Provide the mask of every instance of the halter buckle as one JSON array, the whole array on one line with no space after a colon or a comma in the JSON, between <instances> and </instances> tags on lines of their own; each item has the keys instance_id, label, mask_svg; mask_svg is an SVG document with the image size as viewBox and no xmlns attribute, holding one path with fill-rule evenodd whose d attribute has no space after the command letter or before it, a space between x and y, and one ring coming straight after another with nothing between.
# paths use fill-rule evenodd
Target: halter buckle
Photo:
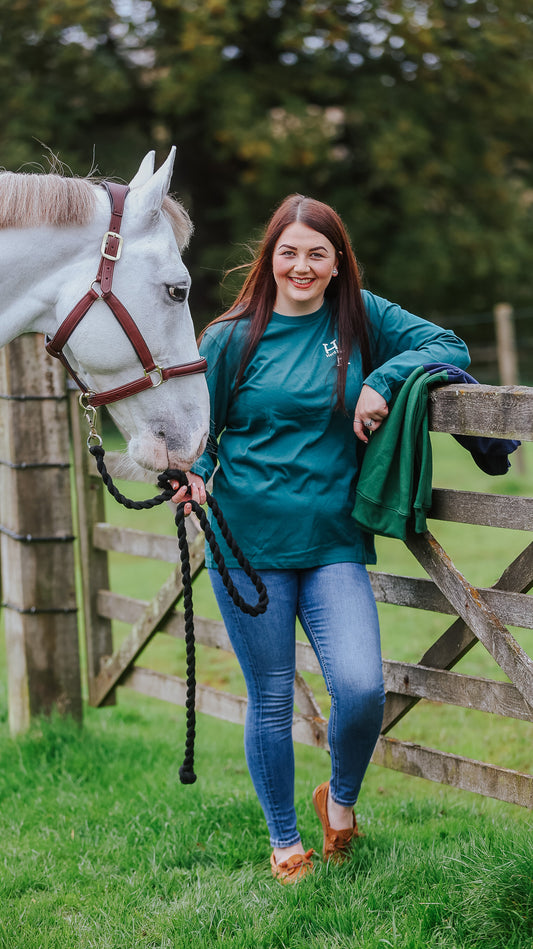
<instances>
[{"instance_id":1,"label":"halter buckle","mask_svg":"<svg viewBox=\"0 0 533 949\"><path fill-rule=\"evenodd\" d=\"M161 367L156 366L151 370L144 370L144 375L149 378L152 382L152 387L157 387L161 385L165 381L163 377L163 371ZM157 374L157 381L153 381L152 374Z\"/></svg>"},{"instance_id":2,"label":"halter buckle","mask_svg":"<svg viewBox=\"0 0 533 949\"><path fill-rule=\"evenodd\" d=\"M107 231L103 237L101 245L101 255L106 259L113 261L118 261L121 257L123 241L123 237L119 233L111 231ZM107 251L107 247L108 241L113 238L119 242L114 255Z\"/></svg>"}]
</instances>

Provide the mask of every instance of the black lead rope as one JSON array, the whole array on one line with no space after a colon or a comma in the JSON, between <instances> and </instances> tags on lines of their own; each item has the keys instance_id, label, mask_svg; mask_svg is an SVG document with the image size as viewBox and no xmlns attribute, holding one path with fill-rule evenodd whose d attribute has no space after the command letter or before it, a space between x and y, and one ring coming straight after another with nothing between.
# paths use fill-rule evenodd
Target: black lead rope
<instances>
[{"instance_id":1,"label":"black lead rope","mask_svg":"<svg viewBox=\"0 0 533 949\"><path fill-rule=\"evenodd\" d=\"M198 517L219 572L233 602L246 614L256 616L265 612L268 605L267 591L261 579L239 548L230 531L216 500L206 491L207 502L221 530L222 535L240 566L251 580L258 594L258 602L255 606L245 602L232 581L213 531L203 508L191 498L177 505L175 518L180 556L184 604L187 675L186 720L187 724L184 760L179 772L181 783L191 784L197 780L194 771L195 705L196 682L195 675L195 647L191 574L189 552L185 524L184 505L189 503ZM104 449L99 445L89 446L89 451L95 458L98 470L109 493L126 508L138 510L151 508L171 499L177 491L170 484L170 478L180 482L181 487L188 483L185 473L176 469L168 469L158 476L158 486L163 490L158 496L142 501L134 501L121 494L113 482L104 463Z\"/></svg>"}]
</instances>

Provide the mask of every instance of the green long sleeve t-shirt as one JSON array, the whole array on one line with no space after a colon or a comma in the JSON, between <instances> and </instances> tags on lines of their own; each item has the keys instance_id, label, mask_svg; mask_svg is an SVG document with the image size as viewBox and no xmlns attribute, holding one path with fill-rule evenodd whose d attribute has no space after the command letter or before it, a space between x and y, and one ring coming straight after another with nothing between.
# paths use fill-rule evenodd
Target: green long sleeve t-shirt
<instances>
[{"instance_id":1,"label":"green long sleeve t-shirt","mask_svg":"<svg viewBox=\"0 0 533 949\"><path fill-rule=\"evenodd\" d=\"M207 449L191 470L208 480L214 472L213 493L241 550L256 569L306 568L340 562L376 563L373 534L361 529L351 516L364 445L353 432L353 413L364 382L389 401L415 367L431 362L447 362L465 369L470 362L466 346L456 335L364 290L363 298L370 323L372 373L363 379L360 353L354 348L349 362L345 395L347 415L336 408L337 338L327 301L316 312L293 318L274 312L242 379L237 395L233 392L248 321L224 321L207 329L199 349L208 362L207 379L211 403L211 431ZM228 567L237 565L213 520L212 524ZM206 549L206 564L214 567L210 549Z\"/></svg>"}]
</instances>

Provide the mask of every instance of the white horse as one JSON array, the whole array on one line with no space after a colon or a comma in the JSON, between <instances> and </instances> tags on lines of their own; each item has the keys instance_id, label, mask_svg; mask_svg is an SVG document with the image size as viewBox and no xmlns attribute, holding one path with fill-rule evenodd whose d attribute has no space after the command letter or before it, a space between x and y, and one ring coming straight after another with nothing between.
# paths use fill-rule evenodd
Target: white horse
<instances>
[{"instance_id":1,"label":"white horse","mask_svg":"<svg viewBox=\"0 0 533 949\"><path fill-rule=\"evenodd\" d=\"M110 404L110 411L120 430L129 436L129 456L140 466L158 471L171 467L187 470L204 449L209 427L209 399L187 300L190 279L180 254L193 229L185 209L168 196L175 155L174 147L165 163L154 174L154 152L148 153L130 184L120 225L120 239L110 227L110 196L96 180L49 174L26 174L6 172L0 173L0 347L25 332L39 332L52 338L79 300L96 289L94 302L69 336L64 348L66 358L85 387L93 394L127 385L141 377L148 388ZM157 369L144 375L137 353L102 295L95 279L100 265L111 260L113 294L132 316ZM185 375L175 375L165 367L185 364ZM106 257L104 238L116 239L112 253Z\"/></svg>"}]
</instances>

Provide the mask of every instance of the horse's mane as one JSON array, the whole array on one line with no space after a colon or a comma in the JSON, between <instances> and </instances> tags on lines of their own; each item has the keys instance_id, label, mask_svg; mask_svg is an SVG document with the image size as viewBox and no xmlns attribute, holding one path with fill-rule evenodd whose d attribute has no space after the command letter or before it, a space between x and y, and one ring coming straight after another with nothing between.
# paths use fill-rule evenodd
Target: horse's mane
<instances>
[{"instance_id":1,"label":"horse's mane","mask_svg":"<svg viewBox=\"0 0 533 949\"><path fill-rule=\"evenodd\" d=\"M94 217L96 203L94 186L99 183L99 179L87 178L65 177L59 174L17 173L5 171L0 173L0 229L29 227L48 224L54 226L85 225ZM188 244L193 228L189 215L176 199L166 195L161 209L170 222L180 250Z\"/></svg>"}]
</instances>

